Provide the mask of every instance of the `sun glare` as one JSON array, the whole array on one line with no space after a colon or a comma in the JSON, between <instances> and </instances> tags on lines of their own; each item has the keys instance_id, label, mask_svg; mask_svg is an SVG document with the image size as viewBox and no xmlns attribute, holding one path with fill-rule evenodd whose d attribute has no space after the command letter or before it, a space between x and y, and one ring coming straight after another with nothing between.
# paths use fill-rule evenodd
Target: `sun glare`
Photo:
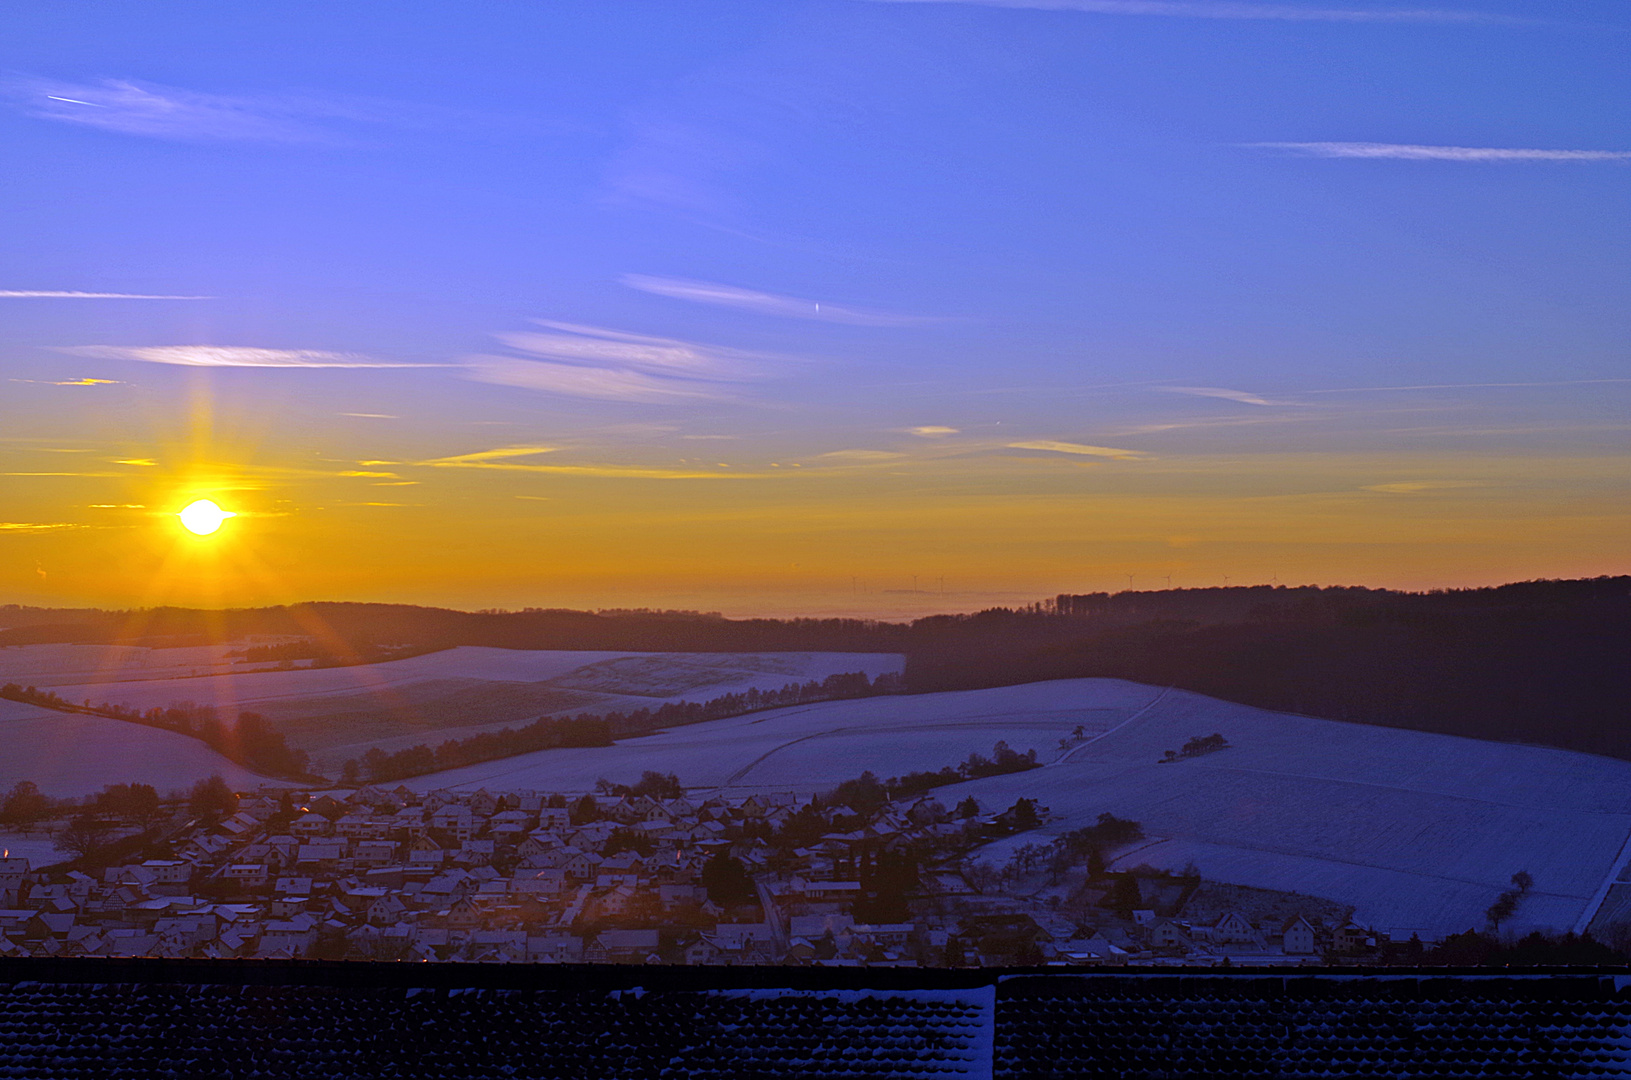
<instances>
[{"instance_id":1,"label":"sun glare","mask_svg":"<svg viewBox=\"0 0 1631 1080\"><path fill-rule=\"evenodd\" d=\"M203 536L215 533L225 520L237 516L234 512L225 510L211 500L205 499L194 501L176 514L186 529L197 535Z\"/></svg>"}]
</instances>

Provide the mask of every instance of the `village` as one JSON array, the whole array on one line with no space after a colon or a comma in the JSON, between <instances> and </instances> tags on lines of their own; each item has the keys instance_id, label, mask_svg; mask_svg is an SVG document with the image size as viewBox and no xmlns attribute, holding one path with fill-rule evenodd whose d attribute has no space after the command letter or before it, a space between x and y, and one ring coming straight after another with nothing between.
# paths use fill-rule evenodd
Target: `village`
<instances>
[{"instance_id":1,"label":"village","mask_svg":"<svg viewBox=\"0 0 1631 1080\"><path fill-rule=\"evenodd\" d=\"M950 807L932 795L856 807L789 793L697 796L650 772L634 789L602 783L599 793L412 791L405 787L305 792L271 789L234 794L212 814L178 810L169 825L50 867L17 855L0 859L0 955L96 956L709 965L811 965L908 967L1172 965L1247 966L1385 962L1396 944L1346 921L1347 910L1316 898L1215 885L1153 870L1106 874L1098 848L1075 860L1063 846L1026 845L999 870L972 857L979 845L1038 827L1048 812L1025 798L1003 810L967 800Z\"/></svg>"}]
</instances>

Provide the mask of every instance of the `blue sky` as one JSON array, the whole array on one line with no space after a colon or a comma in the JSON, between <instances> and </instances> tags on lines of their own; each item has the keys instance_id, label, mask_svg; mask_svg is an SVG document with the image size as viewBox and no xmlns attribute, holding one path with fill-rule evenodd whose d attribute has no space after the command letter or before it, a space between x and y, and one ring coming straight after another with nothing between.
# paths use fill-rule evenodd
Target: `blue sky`
<instances>
[{"instance_id":1,"label":"blue sky","mask_svg":"<svg viewBox=\"0 0 1631 1080\"><path fill-rule=\"evenodd\" d=\"M853 570L884 583L947 573L968 584L966 603L1177 573L1180 585L1275 576L1418 585L1614 570L1625 476L1631 151L1630 11L1606 0L1274 3L1144 0L831 3L360 4L16 4L0 46L1 230L0 344L11 551L0 593L117 602L133 588L84 568L104 546L151 523L91 511L159 504L206 463L270 517L349 508L351 528L412 540L452 513L495 538L492 565L513 570L515 530L580 521L558 564L577 567L609 530L673 530L679 556L638 579L640 595L743 609L844 608ZM453 574L422 590L398 576L284 577L286 588L456 602L588 602L625 577L606 571L528 580ZM1086 551L1075 528L1048 542L992 530L993 499L1031 499L1016 521L1062 504L1122 538ZM1547 535L1518 547L1488 533L1490 521L1534 519ZM1220 519L1252 519L1252 499L1276 499L1257 532L1208 533ZM795 492L773 484L771 468L823 474ZM727 496L702 475L731 469L754 476ZM725 565L716 554L724 535L754 538ZM42 469L46 449L98 465ZM1382 519L1397 526L1354 547L1353 536ZM290 567L313 535L282 540ZM766 517L810 523L794 540ZM1459 524L1438 535L1420 531L1434 515Z\"/></svg>"}]
</instances>

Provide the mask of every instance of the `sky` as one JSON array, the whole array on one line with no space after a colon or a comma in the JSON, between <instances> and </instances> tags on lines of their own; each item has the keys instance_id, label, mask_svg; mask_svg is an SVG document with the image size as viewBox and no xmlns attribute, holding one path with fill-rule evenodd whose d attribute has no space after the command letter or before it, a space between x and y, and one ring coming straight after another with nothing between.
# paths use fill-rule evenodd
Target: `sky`
<instances>
[{"instance_id":1,"label":"sky","mask_svg":"<svg viewBox=\"0 0 1631 1080\"><path fill-rule=\"evenodd\" d=\"M463 607L682 608L748 614L902 616L1031 602L1060 592L1274 583L1432 588L1628 572L1631 376L1631 9L1616 0L794 0L513 4L24 2L10 5L0 47L0 565L0 603L114 607L373 600ZM176 511L202 497L238 514L207 538L182 530Z\"/></svg>"}]
</instances>

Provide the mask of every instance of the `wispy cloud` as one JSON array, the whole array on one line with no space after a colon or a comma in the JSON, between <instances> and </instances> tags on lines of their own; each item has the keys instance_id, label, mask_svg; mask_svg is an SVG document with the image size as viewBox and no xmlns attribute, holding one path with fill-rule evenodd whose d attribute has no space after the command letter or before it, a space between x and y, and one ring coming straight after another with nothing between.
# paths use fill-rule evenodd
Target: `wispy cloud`
<instances>
[{"instance_id":1,"label":"wispy cloud","mask_svg":"<svg viewBox=\"0 0 1631 1080\"><path fill-rule=\"evenodd\" d=\"M332 143L345 141L347 129L362 126L469 128L480 120L456 110L375 99L323 99L278 95L236 96L213 94L129 80L107 79L91 82L73 82L24 77L0 83L0 93L17 110L32 117L131 135L183 141L240 141L282 143Z\"/></svg>"},{"instance_id":2,"label":"wispy cloud","mask_svg":"<svg viewBox=\"0 0 1631 1080\"><path fill-rule=\"evenodd\" d=\"M1401 481L1365 486L1361 490L1387 494L1420 494L1434 491L1486 486L1480 481Z\"/></svg>"},{"instance_id":3,"label":"wispy cloud","mask_svg":"<svg viewBox=\"0 0 1631 1080\"><path fill-rule=\"evenodd\" d=\"M390 414L364 413L355 412L344 412L337 415L356 418L385 419L400 419L398 415Z\"/></svg>"},{"instance_id":4,"label":"wispy cloud","mask_svg":"<svg viewBox=\"0 0 1631 1080\"><path fill-rule=\"evenodd\" d=\"M938 321L930 318L848 306L815 300L765 292L716 283L638 274L625 274L620 279L623 284L635 289L669 298L746 310L766 315L867 326L906 326Z\"/></svg>"},{"instance_id":5,"label":"wispy cloud","mask_svg":"<svg viewBox=\"0 0 1631 1080\"><path fill-rule=\"evenodd\" d=\"M194 367L301 368L377 368L444 367L449 365L410 363L377 359L357 354L306 350L292 350L245 347L190 345L132 347L118 346L77 346L61 347L56 351L96 359L130 360Z\"/></svg>"},{"instance_id":6,"label":"wispy cloud","mask_svg":"<svg viewBox=\"0 0 1631 1080\"><path fill-rule=\"evenodd\" d=\"M1597 379L1460 383L1452 384L1426 384L1331 388L1303 391L1307 394L1330 394L1475 389L1532 388L1615 384L1631 384L1631 378L1602 378Z\"/></svg>"},{"instance_id":7,"label":"wispy cloud","mask_svg":"<svg viewBox=\"0 0 1631 1080\"><path fill-rule=\"evenodd\" d=\"M519 446L493 449L465 454L428 460L418 463L422 465L439 466L457 466L474 465L514 458L557 452L561 448L549 446Z\"/></svg>"},{"instance_id":8,"label":"wispy cloud","mask_svg":"<svg viewBox=\"0 0 1631 1080\"><path fill-rule=\"evenodd\" d=\"M1131 16L1156 16L1232 20L1268 20L1310 22L1396 23L1523 23L1531 20L1491 13L1418 8L1364 9L1309 7L1287 4L1268 4L1203 0L873 0L877 2L908 3L957 3L1004 8L1083 12L1089 14Z\"/></svg>"},{"instance_id":9,"label":"wispy cloud","mask_svg":"<svg viewBox=\"0 0 1631 1080\"><path fill-rule=\"evenodd\" d=\"M960 433L959 429L953 427L936 425L925 425L900 430L904 432L921 438L934 439L942 438Z\"/></svg>"},{"instance_id":10,"label":"wispy cloud","mask_svg":"<svg viewBox=\"0 0 1631 1080\"><path fill-rule=\"evenodd\" d=\"M1631 151L1579 150L1442 146L1361 142L1261 142L1240 144L1247 148L1279 150L1298 155L1326 158L1382 159L1479 163L1568 162L1611 162L1631 160Z\"/></svg>"},{"instance_id":11,"label":"wispy cloud","mask_svg":"<svg viewBox=\"0 0 1631 1080\"><path fill-rule=\"evenodd\" d=\"M107 293L72 291L34 290L0 290L0 298L19 299L29 298L80 299L160 300L203 300L214 299L208 296L144 294Z\"/></svg>"},{"instance_id":12,"label":"wispy cloud","mask_svg":"<svg viewBox=\"0 0 1631 1080\"><path fill-rule=\"evenodd\" d=\"M70 380L43 380L11 378L6 381L21 383L41 385L64 386L122 385L121 381L88 377Z\"/></svg>"},{"instance_id":13,"label":"wispy cloud","mask_svg":"<svg viewBox=\"0 0 1631 1080\"><path fill-rule=\"evenodd\" d=\"M22 522L0 522L0 531L11 532L41 532L85 528L89 526L75 523L44 523Z\"/></svg>"},{"instance_id":14,"label":"wispy cloud","mask_svg":"<svg viewBox=\"0 0 1631 1080\"><path fill-rule=\"evenodd\" d=\"M501 333L493 336L512 349L570 364L619 367L658 375L729 379L752 376L758 372L757 362L766 358L762 354L577 324L538 320L553 333Z\"/></svg>"},{"instance_id":15,"label":"wispy cloud","mask_svg":"<svg viewBox=\"0 0 1631 1080\"><path fill-rule=\"evenodd\" d=\"M1043 451L1075 455L1093 456L1124 460L1136 460L1148 457L1146 453L1131 450L1052 440L1036 440L1008 443L1006 448Z\"/></svg>"},{"instance_id":16,"label":"wispy cloud","mask_svg":"<svg viewBox=\"0 0 1631 1080\"><path fill-rule=\"evenodd\" d=\"M1270 400L1249 392L1224 388L1202 387L1160 386L1155 389L1167 392L1221 399L1259 406L1275 406L1289 403Z\"/></svg>"},{"instance_id":17,"label":"wispy cloud","mask_svg":"<svg viewBox=\"0 0 1631 1080\"><path fill-rule=\"evenodd\" d=\"M551 447L524 446L500 448L423 461L417 464L430 467L480 469L571 476L640 479L735 479L764 478L781 474L596 464L550 465L519 461L514 459L554 452L559 448Z\"/></svg>"},{"instance_id":18,"label":"wispy cloud","mask_svg":"<svg viewBox=\"0 0 1631 1080\"><path fill-rule=\"evenodd\" d=\"M467 358L466 364L470 377L478 381L570 397L647 404L670 404L721 400L731 395L703 384L685 380L659 378L634 371L543 362L503 356L490 355Z\"/></svg>"},{"instance_id":19,"label":"wispy cloud","mask_svg":"<svg viewBox=\"0 0 1631 1080\"><path fill-rule=\"evenodd\" d=\"M576 324L539 320L548 332L513 332L494 335L501 343L526 356L483 355L465 358L470 376L476 380L574 397L651 404L731 400L738 396L726 384L762 377L771 363L786 359L767 354Z\"/></svg>"},{"instance_id":20,"label":"wispy cloud","mask_svg":"<svg viewBox=\"0 0 1631 1080\"><path fill-rule=\"evenodd\" d=\"M817 459L823 459L843 461L892 461L908 456L899 452L870 449L843 449L827 452L817 455Z\"/></svg>"}]
</instances>

